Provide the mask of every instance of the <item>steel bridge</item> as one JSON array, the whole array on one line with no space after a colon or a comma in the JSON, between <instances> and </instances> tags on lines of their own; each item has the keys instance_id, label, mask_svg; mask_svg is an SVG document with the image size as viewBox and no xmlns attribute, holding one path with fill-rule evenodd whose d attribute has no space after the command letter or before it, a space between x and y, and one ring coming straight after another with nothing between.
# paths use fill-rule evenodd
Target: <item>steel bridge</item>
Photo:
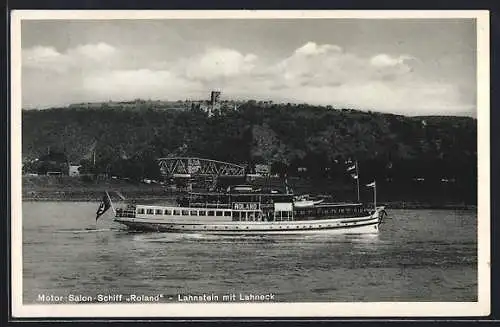
<instances>
[{"instance_id":1,"label":"steel bridge","mask_svg":"<svg viewBox=\"0 0 500 327\"><path fill-rule=\"evenodd\" d=\"M162 173L164 176L173 177L208 177L231 176L245 176L245 167L240 165L221 161L192 157L172 157L170 158L161 158L157 159Z\"/></svg>"}]
</instances>

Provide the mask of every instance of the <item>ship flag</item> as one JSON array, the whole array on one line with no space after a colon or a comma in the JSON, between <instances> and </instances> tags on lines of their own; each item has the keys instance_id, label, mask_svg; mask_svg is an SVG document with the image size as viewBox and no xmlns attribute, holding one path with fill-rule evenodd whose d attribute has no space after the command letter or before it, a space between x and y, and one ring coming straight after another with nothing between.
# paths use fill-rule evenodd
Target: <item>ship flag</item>
<instances>
[{"instance_id":1,"label":"ship flag","mask_svg":"<svg viewBox=\"0 0 500 327\"><path fill-rule=\"evenodd\" d=\"M376 196L377 192L376 185L376 181L374 181L365 185L368 187L369 187L373 188L373 192L374 200L373 198L374 206L374 210L377 211L377 203Z\"/></svg>"},{"instance_id":2,"label":"ship flag","mask_svg":"<svg viewBox=\"0 0 500 327\"><path fill-rule=\"evenodd\" d=\"M107 192L106 193L102 199L98 209L97 208L96 217L96 222L111 206L111 201Z\"/></svg>"},{"instance_id":3,"label":"ship flag","mask_svg":"<svg viewBox=\"0 0 500 327\"><path fill-rule=\"evenodd\" d=\"M347 173L349 173L352 179L356 180L357 192L357 198L359 203L360 201L359 182L359 175L358 162L357 160L353 162L350 157L346 162L345 162L347 166L346 171L347 169Z\"/></svg>"},{"instance_id":4,"label":"ship flag","mask_svg":"<svg viewBox=\"0 0 500 327\"><path fill-rule=\"evenodd\" d=\"M348 164L347 170L348 174L349 172L352 178L357 180L358 178L357 161L353 163L349 158L346 162L347 166Z\"/></svg>"}]
</instances>

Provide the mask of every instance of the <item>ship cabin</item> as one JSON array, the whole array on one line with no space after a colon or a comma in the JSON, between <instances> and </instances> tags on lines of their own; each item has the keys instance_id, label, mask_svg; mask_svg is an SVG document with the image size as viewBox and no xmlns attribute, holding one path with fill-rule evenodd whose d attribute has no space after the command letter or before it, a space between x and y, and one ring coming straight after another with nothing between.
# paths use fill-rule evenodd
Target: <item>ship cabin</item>
<instances>
[{"instance_id":1,"label":"ship cabin","mask_svg":"<svg viewBox=\"0 0 500 327\"><path fill-rule=\"evenodd\" d=\"M257 193L235 194L193 193L187 198L180 199L178 206L166 206L130 205L125 209L116 209L116 216L134 218L138 215L149 215L183 219L203 219L208 218L215 221L234 221L249 222L309 220L362 217L371 215L365 206L359 203L327 203L305 207L293 207L293 195L287 194L261 194Z\"/></svg>"},{"instance_id":2,"label":"ship cabin","mask_svg":"<svg viewBox=\"0 0 500 327\"><path fill-rule=\"evenodd\" d=\"M363 204L359 203L327 203L308 207L303 207L294 209L295 220L310 220L332 218L342 218L365 217L370 215L369 211Z\"/></svg>"}]
</instances>

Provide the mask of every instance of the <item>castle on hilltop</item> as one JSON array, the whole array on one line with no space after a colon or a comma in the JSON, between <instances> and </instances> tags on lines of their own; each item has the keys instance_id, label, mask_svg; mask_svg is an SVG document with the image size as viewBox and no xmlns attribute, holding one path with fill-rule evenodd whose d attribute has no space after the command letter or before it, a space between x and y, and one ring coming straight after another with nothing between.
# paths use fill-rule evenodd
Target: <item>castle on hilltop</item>
<instances>
[{"instance_id":1,"label":"castle on hilltop","mask_svg":"<svg viewBox=\"0 0 500 327\"><path fill-rule=\"evenodd\" d=\"M220 113L225 112L231 110L236 110L241 103L237 101L231 100L221 100L221 90L212 90L210 96L210 100L194 101L191 102L191 109L200 109L208 114L209 117L213 116L216 112Z\"/></svg>"}]
</instances>

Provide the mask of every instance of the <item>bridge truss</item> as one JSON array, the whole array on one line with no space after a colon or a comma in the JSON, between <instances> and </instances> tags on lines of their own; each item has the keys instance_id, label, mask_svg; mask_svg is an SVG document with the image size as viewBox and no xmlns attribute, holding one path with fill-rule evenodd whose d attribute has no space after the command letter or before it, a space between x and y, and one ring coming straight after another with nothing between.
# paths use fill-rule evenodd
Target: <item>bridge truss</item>
<instances>
[{"instance_id":1,"label":"bridge truss","mask_svg":"<svg viewBox=\"0 0 500 327\"><path fill-rule=\"evenodd\" d=\"M180 176L193 177L213 177L215 178L221 176L245 176L245 167L243 166L231 163L214 160L192 157L175 157L171 158L159 158L158 161L162 175L170 177Z\"/></svg>"}]
</instances>

